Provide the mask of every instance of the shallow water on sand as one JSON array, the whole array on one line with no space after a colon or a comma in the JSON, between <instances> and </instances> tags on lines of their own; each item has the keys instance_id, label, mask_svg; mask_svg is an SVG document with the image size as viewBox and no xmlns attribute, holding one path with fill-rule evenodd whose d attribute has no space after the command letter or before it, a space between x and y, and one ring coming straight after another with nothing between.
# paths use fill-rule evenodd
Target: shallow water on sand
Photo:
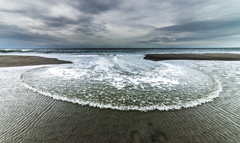
<instances>
[{"instance_id":1,"label":"shallow water on sand","mask_svg":"<svg viewBox=\"0 0 240 143\"><path fill-rule=\"evenodd\" d=\"M215 98L212 102L205 103L194 108L189 108L178 110L162 111L156 110L145 112L136 111L132 110L128 111L123 111L108 109L103 109L75 104L59 100L55 100L28 89L24 86L20 80L21 75L32 69L36 69L36 67L0 68L0 75L1 80L0 89L0 142L238 142L240 139L240 110L239 106L240 100L239 96L240 92L239 88L240 80L240 62L194 61L163 61L163 65L169 64L175 66L185 67L201 73L219 81L222 87L219 97ZM57 68L51 66L43 69L48 69Z\"/></svg>"}]
</instances>

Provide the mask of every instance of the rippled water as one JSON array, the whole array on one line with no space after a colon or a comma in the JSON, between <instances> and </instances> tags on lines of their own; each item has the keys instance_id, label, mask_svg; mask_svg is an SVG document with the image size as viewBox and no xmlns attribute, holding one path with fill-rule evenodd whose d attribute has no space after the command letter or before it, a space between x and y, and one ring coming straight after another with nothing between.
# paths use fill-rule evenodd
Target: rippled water
<instances>
[{"instance_id":1,"label":"rippled water","mask_svg":"<svg viewBox=\"0 0 240 143\"><path fill-rule=\"evenodd\" d=\"M94 57L89 57L82 61L75 62L75 65L38 68L24 73L21 77L22 82L30 89L50 97L84 105L88 105L96 107L123 110L136 110L145 111L157 109L160 110L179 109L183 107L193 107L212 100L213 98L218 97L218 95L221 90L221 86L217 79L215 79L211 76L198 70L186 67L173 65L165 63L158 63L142 60L138 57L134 58L125 56L98 56Z\"/></svg>"}]
</instances>

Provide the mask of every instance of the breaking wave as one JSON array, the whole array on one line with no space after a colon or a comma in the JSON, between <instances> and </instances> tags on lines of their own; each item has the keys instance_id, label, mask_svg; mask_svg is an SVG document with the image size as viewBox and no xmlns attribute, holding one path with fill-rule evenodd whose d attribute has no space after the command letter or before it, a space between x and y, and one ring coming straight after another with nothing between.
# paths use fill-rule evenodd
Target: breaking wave
<instances>
[{"instance_id":1,"label":"breaking wave","mask_svg":"<svg viewBox=\"0 0 240 143\"><path fill-rule=\"evenodd\" d=\"M0 53L14 53L12 52L20 53L31 52L34 50L32 49L0 49Z\"/></svg>"}]
</instances>

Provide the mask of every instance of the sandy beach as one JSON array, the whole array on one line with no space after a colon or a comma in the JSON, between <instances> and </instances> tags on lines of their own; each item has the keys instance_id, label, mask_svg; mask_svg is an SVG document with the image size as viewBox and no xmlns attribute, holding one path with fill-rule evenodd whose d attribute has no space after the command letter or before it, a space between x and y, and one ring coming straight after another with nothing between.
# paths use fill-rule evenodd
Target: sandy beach
<instances>
[{"instance_id":1,"label":"sandy beach","mask_svg":"<svg viewBox=\"0 0 240 143\"><path fill-rule=\"evenodd\" d=\"M53 58L47 58L35 56L22 56L10 55L4 56L6 55L0 55L0 67L12 67L25 66L38 65L55 64L68 64L73 62L60 60Z\"/></svg>"},{"instance_id":2,"label":"sandy beach","mask_svg":"<svg viewBox=\"0 0 240 143\"><path fill-rule=\"evenodd\" d=\"M54 64L71 63L69 62L47 58L20 56L0 56L0 66L9 68L0 68L1 75L0 80L0 142L22 142L26 143L35 142L66 142L70 143L79 142L83 143L86 142L114 142L128 143L132 142L136 143L141 142L152 143L201 142L235 142L240 140L239 134L240 128L239 120L240 122L240 109L238 108L240 101L239 95L232 89L240 79L237 73L231 73L231 67L228 62L221 62L223 68L215 67L210 62L209 66L213 67L212 71L219 70L221 74L217 75L222 77L221 81L223 90L219 98L214 99L214 101L192 108L185 108L180 110L160 111L156 110L147 112L133 111L123 111L108 109L103 109L75 104L53 99L32 91L24 87L19 79L21 74L37 67L12 67L11 66L37 65L48 64ZM189 57L185 55L182 58L180 54L178 58L191 59L196 57ZM222 59L229 59L229 54L225 57L221 54ZM9 76L13 77L11 81L7 81ZM163 59L173 59L168 56ZM239 66L240 62L233 63ZM201 62L197 64L206 65ZM238 58L234 56L234 61ZM207 58L213 58L213 55ZM231 80L231 82L225 82Z\"/></svg>"},{"instance_id":3,"label":"sandy beach","mask_svg":"<svg viewBox=\"0 0 240 143\"><path fill-rule=\"evenodd\" d=\"M144 59L156 61L167 60L209 60L230 61L235 61L240 60L240 54L235 54L215 53L206 53L204 54L149 54L145 55Z\"/></svg>"}]
</instances>

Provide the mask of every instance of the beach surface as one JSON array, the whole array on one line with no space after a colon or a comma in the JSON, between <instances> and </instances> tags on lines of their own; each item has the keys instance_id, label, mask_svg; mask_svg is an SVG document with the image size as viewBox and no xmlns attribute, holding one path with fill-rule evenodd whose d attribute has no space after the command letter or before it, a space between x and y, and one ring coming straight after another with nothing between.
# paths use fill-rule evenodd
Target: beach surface
<instances>
[{"instance_id":1,"label":"beach surface","mask_svg":"<svg viewBox=\"0 0 240 143\"><path fill-rule=\"evenodd\" d=\"M228 61L236 61L240 60L240 54L230 54L220 53L222 54L216 53L207 53L205 54L149 54L145 55L144 59L156 61L167 60L211 60Z\"/></svg>"},{"instance_id":2,"label":"beach surface","mask_svg":"<svg viewBox=\"0 0 240 143\"><path fill-rule=\"evenodd\" d=\"M0 67L12 67L25 66L38 65L55 64L68 64L73 62L60 60L53 58L49 58L34 56L25 56L9 55L0 55Z\"/></svg>"},{"instance_id":3,"label":"beach surface","mask_svg":"<svg viewBox=\"0 0 240 143\"><path fill-rule=\"evenodd\" d=\"M20 80L22 74L39 66L0 68L0 142L59 142L57 143L66 142L72 143L77 142L117 142L135 143L140 142L153 143L200 142L236 142L240 140L240 125L239 90L240 72L239 61L218 61L214 62L208 61L193 62L181 61L167 61L172 64L181 65L196 68L202 67L202 70L207 73L212 73L214 76L219 77L223 89L219 97L212 102L206 103L193 108L184 108L180 110L161 111L157 110L147 112L133 111L123 111L108 109L103 109L66 102L52 98L30 90L24 87ZM32 62L33 57L27 58L23 60L24 58L17 56L4 56L13 60L16 57L21 58L11 66L24 65L21 63L15 64L18 62L38 63L39 62ZM10 66L7 61L1 60L2 65ZM43 64L51 64L50 62L46 62ZM66 62L58 62L52 64L60 63Z\"/></svg>"}]
</instances>

